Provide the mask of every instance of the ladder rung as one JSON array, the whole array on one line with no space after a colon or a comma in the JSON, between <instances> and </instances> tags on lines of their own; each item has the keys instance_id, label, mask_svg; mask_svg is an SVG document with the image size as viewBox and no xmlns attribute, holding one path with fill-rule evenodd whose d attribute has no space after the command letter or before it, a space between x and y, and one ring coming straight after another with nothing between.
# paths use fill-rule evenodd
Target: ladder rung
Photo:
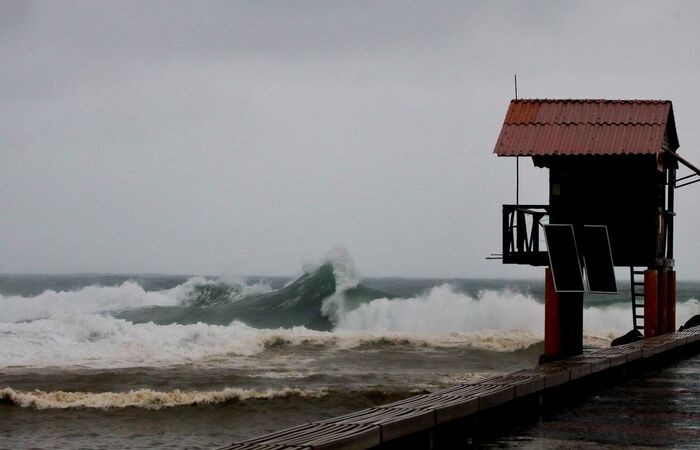
<instances>
[{"instance_id":1,"label":"ladder rung","mask_svg":"<svg viewBox=\"0 0 700 450\"><path fill-rule=\"evenodd\" d=\"M638 286L645 286L645 281L637 281L641 278L638 276L646 274L644 270L637 270L633 267L630 267L631 277L631 297L633 309L633 325L635 330L644 330L644 325L638 323L644 321L645 314L636 314L640 309L644 308L644 303L638 303L638 299L644 299L644 292L639 292L636 290Z\"/></svg>"}]
</instances>

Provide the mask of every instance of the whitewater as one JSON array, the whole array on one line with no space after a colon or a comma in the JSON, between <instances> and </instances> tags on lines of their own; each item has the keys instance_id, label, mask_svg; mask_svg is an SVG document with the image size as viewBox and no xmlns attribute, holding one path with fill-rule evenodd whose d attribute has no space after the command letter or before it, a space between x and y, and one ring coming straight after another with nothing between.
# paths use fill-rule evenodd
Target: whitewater
<instances>
[{"instance_id":1,"label":"whitewater","mask_svg":"<svg viewBox=\"0 0 700 450\"><path fill-rule=\"evenodd\" d=\"M101 446L159 447L152 427L163 426L193 447L218 444L268 431L270 410L276 411L273 429L343 413L476 378L533 366L542 351L544 307L542 281L510 280L361 279L346 251L335 251L316 263L305 266L295 278L256 277L250 278L138 275L0 276L0 414L13 420L0 422L0 433L27 429L26 440L17 442L20 447L81 446L93 447L91 437L60 435L75 420L82 420L98 431ZM632 328L628 292L623 284L618 296L586 297L584 315L584 345L588 348L601 348ZM678 282L677 323L700 313L700 283ZM46 425L42 432L31 431L38 419Z\"/></svg>"},{"instance_id":2,"label":"whitewater","mask_svg":"<svg viewBox=\"0 0 700 450\"><path fill-rule=\"evenodd\" d=\"M154 308L197 309L197 292L221 285L221 281L194 277L172 288L150 293L133 281L126 281L117 286L89 286L70 292L47 291L33 297L0 296L0 304L3 314L0 324L0 360L5 367L65 367L76 366L98 368L157 366L187 363L226 364L228 359L259 354L274 346L321 346L346 349L380 343L423 347L466 346L476 349L510 352L530 347L543 339L543 303L532 295L509 288L498 290L483 289L474 295L458 291L452 284L440 284L409 298L381 298L369 299L352 307L347 305L342 293L359 285L357 278L348 277L347 265L343 269L344 285L330 296L317 304L319 314L325 315L332 324L332 330L317 330L289 322L288 327L258 328L245 324L245 315L231 317L230 324L220 325L203 322L158 324L151 321L141 322L118 317L120 313L127 313L133 318ZM630 329L630 311L626 303L586 307L584 313L586 345L601 348ZM246 296L263 297L274 290L270 286L234 284L222 291L223 298L215 299L218 306L233 305ZM678 304L677 315L681 318L700 313L700 305L695 298ZM290 301L280 304L280 312L284 313ZM199 309L214 308L213 304L204 304Z\"/></svg>"}]
</instances>

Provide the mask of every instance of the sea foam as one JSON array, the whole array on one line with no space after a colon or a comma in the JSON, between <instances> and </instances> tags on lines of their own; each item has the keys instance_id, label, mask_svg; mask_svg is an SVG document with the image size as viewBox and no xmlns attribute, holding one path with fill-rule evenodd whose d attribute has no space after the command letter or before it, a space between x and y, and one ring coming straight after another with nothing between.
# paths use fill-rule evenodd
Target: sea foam
<instances>
[{"instance_id":1,"label":"sea foam","mask_svg":"<svg viewBox=\"0 0 700 450\"><path fill-rule=\"evenodd\" d=\"M385 332L390 331L413 332L426 334L452 332L473 333L478 334L486 332L509 334L518 331L531 334L541 340L543 336L544 320L544 305L529 295L507 289L503 290L483 290L473 296L456 291L453 286L447 284L430 289L427 293L410 298L376 299L338 316L336 330ZM614 304L602 307L585 307L583 316L585 337L589 345L599 346L608 345L610 340L632 328L631 310L628 304ZM677 316L681 321L700 313L700 301L693 299L677 304Z\"/></svg>"},{"instance_id":2,"label":"sea foam","mask_svg":"<svg viewBox=\"0 0 700 450\"><path fill-rule=\"evenodd\" d=\"M107 368L147 366L151 367L191 363L222 365L239 364L272 348L308 346L315 348L314 352L340 350L373 346L400 346L412 348L466 347L500 351L513 351L525 348L541 340L541 334L526 330L483 330L471 332L437 332L341 330L329 332L312 330L302 327L283 329L257 329L238 322L225 326L200 323L188 325L158 325L151 323L134 324L126 320L100 315L66 315L24 323L0 323L0 366L45 367L60 367L71 366Z\"/></svg>"},{"instance_id":3,"label":"sea foam","mask_svg":"<svg viewBox=\"0 0 700 450\"><path fill-rule=\"evenodd\" d=\"M406 298L379 298L351 307L346 304L344 293L358 285L360 279L347 252L336 250L327 256L322 264L332 264L336 287L334 294L313 306L330 318L334 325L332 331L317 331L293 324L279 329L255 328L235 319L225 326L204 323L180 324L137 323L112 316L115 312L152 306L206 308L208 304L192 306L192 294L203 286L217 287L223 281L194 278L172 289L150 292L131 281L112 287L92 286L69 292L47 291L35 297L0 296L0 367L21 366L25 367L74 366L102 368L173 365L193 362L214 365L240 364L263 353L272 348L314 346L314 351L330 351L371 346L402 346L419 350L423 347L461 347L503 352L523 350L543 340L544 305L529 294L511 290L484 290L473 296L459 291L449 284L434 287L421 294ZM629 304L584 308L584 340L587 346L602 347L631 328L631 313ZM700 304L696 299L677 304L677 315L679 323L700 312ZM257 295L269 291L269 286L255 285L246 287L242 284L231 289L230 301L234 302L247 292ZM307 274L315 269L307 267Z\"/></svg>"},{"instance_id":4,"label":"sea foam","mask_svg":"<svg viewBox=\"0 0 700 450\"><path fill-rule=\"evenodd\" d=\"M73 291L58 291L48 290L36 296L31 297L15 296L0 296L0 306L3 312L1 320L8 322L19 322L47 318L55 314L84 314L112 312L151 306L171 306L179 304L185 300L193 285L207 281L202 278L194 278L170 290L154 291L147 291L135 282L127 281L118 286L101 286L97 285L89 286Z\"/></svg>"},{"instance_id":5,"label":"sea foam","mask_svg":"<svg viewBox=\"0 0 700 450\"><path fill-rule=\"evenodd\" d=\"M226 402L256 399L290 398L290 397L305 398L323 397L328 393L322 389L304 389L292 388L270 389L255 389L227 388L216 391L185 391L177 389L165 392L148 389L131 390L127 392L75 392L55 391L47 392L39 390L29 391L16 391L11 388L2 388L0 392L0 401L7 401L21 407L30 407L36 409L76 409L80 408L105 409L124 408L131 407L149 409L158 409L179 406L202 405L212 405Z\"/></svg>"},{"instance_id":6,"label":"sea foam","mask_svg":"<svg viewBox=\"0 0 700 450\"><path fill-rule=\"evenodd\" d=\"M45 367L50 366L115 367L158 366L197 362L218 365L253 357L272 348L310 346L329 351L380 345L416 348L463 347L503 352L509 352L524 349L542 340L543 305L520 294L498 291L485 291L475 298L454 292L445 286L433 289L424 296L411 299L376 300L344 315L335 330L328 332L298 327L274 329L257 329L236 321L226 326L199 323L187 325L174 324L162 325L147 323L135 324L126 320L98 314L55 314L50 318L21 323L0 322L0 365L5 366ZM620 305L603 308L586 308L584 313L586 342L588 346L601 347L609 345L610 340L629 329L629 311ZM700 303L693 300L677 305L678 317L689 317L700 312Z\"/></svg>"}]
</instances>

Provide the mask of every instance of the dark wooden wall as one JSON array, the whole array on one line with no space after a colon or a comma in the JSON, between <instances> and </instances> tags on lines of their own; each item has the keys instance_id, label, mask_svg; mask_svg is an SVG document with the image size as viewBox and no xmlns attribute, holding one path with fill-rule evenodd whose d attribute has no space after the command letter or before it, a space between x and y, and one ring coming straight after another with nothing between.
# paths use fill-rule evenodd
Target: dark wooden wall
<instances>
[{"instance_id":1,"label":"dark wooden wall","mask_svg":"<svg viewBox=\"0 0 700 450\"><path fill-rule=\"evenodd\" d=\"M536 159L534 164L550 168L550 223L572 223L575 227L585 225L604 225L608 227L615 266L655 266L658 258L663 258L665 245L663 214L665 207L665 174L655 155L609 155L603 156L561 156L541 157Z\"/></svg>"}]
</instances>

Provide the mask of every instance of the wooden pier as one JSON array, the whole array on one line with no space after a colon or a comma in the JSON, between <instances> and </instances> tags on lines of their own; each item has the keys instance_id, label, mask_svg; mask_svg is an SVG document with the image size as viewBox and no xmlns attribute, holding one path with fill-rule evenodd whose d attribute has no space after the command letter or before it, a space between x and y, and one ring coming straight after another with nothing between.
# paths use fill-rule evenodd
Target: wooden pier
<instances>
[{"instance_id":1,"label":"wooden pier","mask_svg":"<svg viewBox=\"0 0 700 450\"><path fill-rule=\"evenodd\" d=\"M409 449L464 448L478 442L480 435L506 433L512 426L537 421L544 410L565 404L571 394L592 393L648 371L700 352L700 326L679 332L669 333L629 344L613 347L507 374L487 378L322 421L309 423L282 431L226 446L221 450L309 450L332 449Z\"/></svg>"}]
</instances>

